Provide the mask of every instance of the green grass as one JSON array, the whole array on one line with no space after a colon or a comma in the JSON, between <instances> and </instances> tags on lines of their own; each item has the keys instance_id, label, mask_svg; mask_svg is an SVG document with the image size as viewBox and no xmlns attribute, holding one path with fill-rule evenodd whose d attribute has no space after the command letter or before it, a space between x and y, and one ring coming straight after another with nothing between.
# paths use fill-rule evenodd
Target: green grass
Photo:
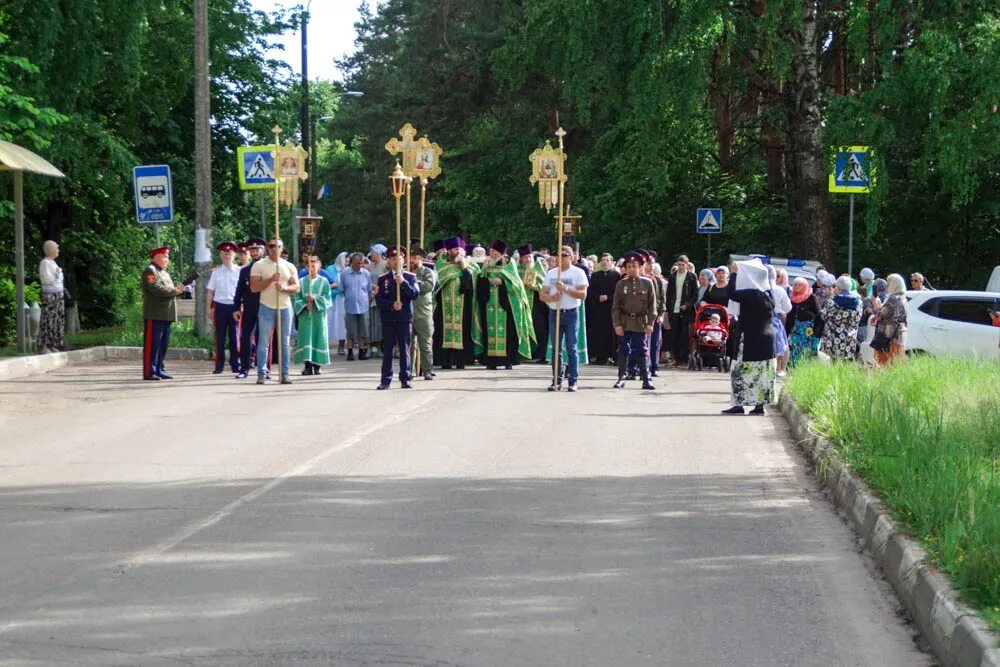
<instances>
[{"instance_id":1,"label":"green grass","mask_svg":"<svg viewBox=\"0 0 1000 667\"><path fill-rule=\"evenodd\" d=\"M996 630L1000 629L1000 363L972 359L944 358L911 358L888 369L866 369L855 365L810 363L797 367L786 382L786 389L802 410L811 416L817 429L835 443L843 459L874 488L891 509L897 522L922 542L936 566L948 574L954 586Z\"/></svg>"}]
</instances>

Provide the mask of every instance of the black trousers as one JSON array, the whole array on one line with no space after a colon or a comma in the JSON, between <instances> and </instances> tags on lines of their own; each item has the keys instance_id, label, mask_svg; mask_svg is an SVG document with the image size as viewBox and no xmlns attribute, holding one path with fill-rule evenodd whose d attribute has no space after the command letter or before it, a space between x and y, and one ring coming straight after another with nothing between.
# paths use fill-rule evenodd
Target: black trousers
<instances>
[{"instance_id":1,"label":"black trousers","mask_svg":"<svg viewBox=\"0 0 1000 667\"><path fill-rule=\"evenodd\" d=\"M685 363L688 361L690 348L690 322L686 315L682 313L671 314L671 351L676 363Z\"/></svg>"}]
</instances>

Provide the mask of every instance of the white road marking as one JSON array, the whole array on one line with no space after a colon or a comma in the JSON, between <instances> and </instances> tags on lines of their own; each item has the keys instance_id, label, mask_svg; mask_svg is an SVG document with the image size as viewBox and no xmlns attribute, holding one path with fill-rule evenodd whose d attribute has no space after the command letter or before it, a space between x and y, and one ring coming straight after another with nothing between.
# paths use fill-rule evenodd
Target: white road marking
<instances>
[{"instance_id":1,"label":"white road marking","mask_svg":"<svg viewBox=\"0 0 1000 667\"><path fill-rule=\"evenodd\" d=\"M215 525L231 515L247 504L261 497L279 486L289 479L303 475L331 456L354 446L372 434L406 420L419 412L438 395L438 391L420 393L422 397L387 421L376 422L352 433L347 439L250 491L203 519L190 524L167 539L153 546L133 554L115 566L112 571L112 577L118 577L129 571L149 563L200 532ZM0 628L1 634L7 628Z\"/></svg>"}]
</instances>

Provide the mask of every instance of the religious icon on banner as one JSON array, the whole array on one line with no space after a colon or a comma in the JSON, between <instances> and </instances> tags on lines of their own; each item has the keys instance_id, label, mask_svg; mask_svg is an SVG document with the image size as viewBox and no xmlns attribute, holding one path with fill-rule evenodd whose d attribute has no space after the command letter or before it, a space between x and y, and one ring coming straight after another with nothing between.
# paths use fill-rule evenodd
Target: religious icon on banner
<instances>
[{"instance_id":1,"label":"religious icon on banner","mask_svg":"<svg viewBox=\"0 0 1000 667\"><path fill-rule=\"evenodd\" d=\"M544 148L535 150L529 157L533 167L531 176L529 180L532 185L538 183L538 190L539 204L548 211L559 202L558 188L560 183L565 183L567 179L564 168L566 156L564 152L551 146L551 142L547 140Z\"/></svg>"},{"instance_id":2,"label":"religious icon on banner","mask_svg":"<svg viewBox=\"0 0 1000 667\"><path fill-rule=\"evenodd\" d=\"M276 162L278 166L278 199L287 206L293 205L298 199L300 182L305 180L308 175L305 169L307 153L302 147L288 142L283 146L279 147Z\"/></svg>"},{"instance_id":3,"label":"religious icon on banner","mask_svg":"<svg viewBox=\"0 0 1000 667\"><path fill-rule=\"evenodd\" d=\"M442 151L438 144L430 142L427 136L423 136L416 144L414 170L415 174L422 179L434 179L441 173L440 158Z\"/></svg>"}]
</instances>

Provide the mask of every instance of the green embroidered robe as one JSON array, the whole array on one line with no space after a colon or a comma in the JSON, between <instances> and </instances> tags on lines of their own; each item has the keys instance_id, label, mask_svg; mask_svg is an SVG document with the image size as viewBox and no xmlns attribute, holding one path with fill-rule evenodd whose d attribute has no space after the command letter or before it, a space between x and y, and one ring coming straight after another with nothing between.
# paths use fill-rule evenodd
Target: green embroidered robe
<instances>
[{"instance_id":1,"label":"green embroidered robe","mask_svg":"<svg viewBox=\"0 0 1000 667\"><path fill-rule=\"evenodd\" d=\"M315 364L325 365L330 363L327 322L327 311L332 305L332 296L328 280L321 275L312 280L307 275L300 279L301 290L291 298L294 311L298 316L298 322L294 363L311 362ZM314 299L311 309L307 307L310 294Z\"/></svg>"}]
</instances>

